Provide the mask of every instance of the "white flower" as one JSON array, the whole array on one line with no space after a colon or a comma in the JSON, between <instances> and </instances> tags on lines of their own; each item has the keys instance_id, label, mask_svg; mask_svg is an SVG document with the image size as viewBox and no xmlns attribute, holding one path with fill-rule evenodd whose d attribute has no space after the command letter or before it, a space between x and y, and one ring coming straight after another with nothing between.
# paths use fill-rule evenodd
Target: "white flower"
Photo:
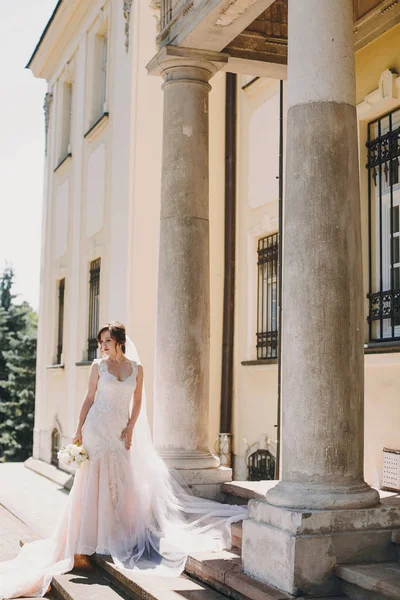
<instances>
[{"instance_id":1,"label":"white flower","mask_svg":"<svg viewBox=\"0 0 400 600\"><path fill-rule=\"evenodd\" d=\"M68 449L63 449L58 453L58 457L60 461L63 465L68 465L72 462L73 458L72 458L67 450Z\"/></svg>"},{"instance_id":2,"label":"white flower","mask_svg":"<svg viewBox=\"0 0 400 600\"><path fill-rule=\"evenodd\" d=\"M76 456L80 453L81 449L82 448L74 444L70 444L70 446L68 449L70 455L75 457Z\"/></svg>"}]
</instances>

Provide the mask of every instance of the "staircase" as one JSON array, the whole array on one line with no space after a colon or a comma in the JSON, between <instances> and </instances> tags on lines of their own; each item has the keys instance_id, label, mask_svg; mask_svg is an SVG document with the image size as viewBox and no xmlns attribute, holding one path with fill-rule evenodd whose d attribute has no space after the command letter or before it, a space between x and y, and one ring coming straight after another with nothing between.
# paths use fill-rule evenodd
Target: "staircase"
<instances>
[{"instance_id":1,"label":"staircase","mask_svg":"<svg viewBox=\"0 0 400 600\"><path fill-rule=\"evenodd\" d=\"M335 568L335 573L342 581L342 588L349 598L353 600L400 600L400 561L395 562L391 562L364 564L349 564L337 565ZM399 559L400 557L400 531L396 531L392 533L392 543L398 547Z\"/></svg>"},{"instance_id":2,"label":"staircase","mask_svg":"<svg viewBox=\"0 0 400 600\"><path fill-rule=\"evenodd\" d=\"M240 554L242 535L241 523L232 525L232 538L234 545L231 550L218 553L197 553L189 556L184 574L175 578L150 577L136 573L119 570L113 563L111 558L103 555L95 555L91 557L77 557L74 570L64 575L55 576L52 581L52 585L46 597L50 600L117 600L125 599L142 600L222 600L229 598L236 600L290 600L291 596L254 580L242 572ZM38 539L37 535L16 517L7 511L8 528L20 541L20 545ZM6 510L0 506L1 511Z\"/></svg>"},{"instance_id":3,"label":"staircase","mask_svg":"<svg viewBox=\"0 0 400 600\"><path fill-rule=\"evenodd\" d=\"M219 553L197 553L189 556L184 574L176 578L148 577L140 574L119 570L113 563L110 557L98 555L83 557L81 561L76 561L75 569L70 573L53 578L52 587L47 596L51 600L117 600L121 599L168 600L223 600L228 597L237 600L289 600L292 596L255 580L243 572L241 560L242 524L238 522L232 526L233 549ZM342 595L329 600L400 600L400 562L364 564L344 564L335 566L335 573L342 582ZM250 498L265 497L264 485L270 486L274 482L257 482L258 485L250 487L243 483L224 484L222 488L227 502L238 503L247 503ZM21 540L21 544L37 538L36 534L17 518L8 512L8 522L13 521L14 533ZM392 535L392 543L397 546L400 560L400 531L395 531Z\"/></svg>"},{"instance_id":4,"label":"staircase","mask_svg":"<svg viewBox=\"0 0 400 600\"><path fill-rule=\"evenodd\" d=\"M392 532L392 543L398 547L398 562L389 562L361 564L343 564L335 566L335 573L342 582L341 587L343 594L343 600L400 600L400 530ZM264 481L262 482L233 482L223 484L222 489L227 503L247 504L250 499L264 499L267 491L277 483L276 481ZM384 496L393 496L390 500L398 504L400 497L394 494L383 493Z\"/></svg>"}]
</instances>

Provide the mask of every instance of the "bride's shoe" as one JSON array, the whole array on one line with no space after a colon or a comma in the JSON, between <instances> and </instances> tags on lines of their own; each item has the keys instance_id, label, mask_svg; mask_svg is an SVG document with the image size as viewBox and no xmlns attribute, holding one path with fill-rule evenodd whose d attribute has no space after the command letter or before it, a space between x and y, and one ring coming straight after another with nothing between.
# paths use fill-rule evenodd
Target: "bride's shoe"
<instances>
[{"instance_id":1,"label":"bride's shoe","mask_svg":"<svg viewBox=\"0 0 400 600\"><path fill-rule=\"evenodd\" d=\"M75 555L74 556L74 569L93 569L93 566L90 560L89 556L88 556L84 554L77 554Z\"/></svg>"}]
</instances>

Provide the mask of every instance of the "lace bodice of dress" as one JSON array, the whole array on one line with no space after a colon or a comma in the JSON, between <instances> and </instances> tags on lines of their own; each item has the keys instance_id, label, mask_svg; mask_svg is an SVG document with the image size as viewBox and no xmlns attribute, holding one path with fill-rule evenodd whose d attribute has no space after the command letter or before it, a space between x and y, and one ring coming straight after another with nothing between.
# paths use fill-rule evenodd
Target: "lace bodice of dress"
<instances>
[{"instance_id":1,"label":"lace bodice of dress","mask_svg":"<svg viewBox=\"0 0 400 600\"><path fill-rule=\"evenodd\" d=\"M129 417L129 404L136 386L136 379L139 365L134 361L130 361L132 366L132 374L122 381L118 379L108 371L107 358L94 359L99 371L99 377L95 399L87 415L83 429L83 443L92 458L99 453L107 451L114 451L123 447L120 438L121 433L128 423Z\"/></svg>"},{"instance_id":2,"label":"lace bodice of dress","mask_svg":"<svg viewBox=\"0 0 400 600\"><path fill-rule=\"evenodd\" d=\"M119 380L109 372L107 358L100 358L93 361L97 365L99 372L99 377L95 401L105 412L110 411L123 411L127 410L131 396L136 386L137 364L135 361L131 361L132 370L132 374L122 381Z\"/></svg>"}]
</instances>

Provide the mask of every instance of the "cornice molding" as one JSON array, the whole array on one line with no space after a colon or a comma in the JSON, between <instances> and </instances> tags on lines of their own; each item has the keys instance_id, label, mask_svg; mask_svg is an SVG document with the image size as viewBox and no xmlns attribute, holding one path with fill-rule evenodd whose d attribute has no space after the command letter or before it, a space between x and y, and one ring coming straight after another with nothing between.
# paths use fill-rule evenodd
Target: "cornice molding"
<instances>
[{"instance_id":1,"label":"cornice molding","mask_svg":"<svg viewBox=\"0 0 400 600\"><path fill-rule=\"evenodd\" d=\"M357 105L357 114L359 120L371 120L397 107L399 103L400 95L400 75L387 69L381 73L378 84L378 88L364 97L364 100Z\"/></svg>"},{"instance_id":2,"label":"cornice molding","mask_svg":"<svg viewBox=\"0 0 400 600\"><path fill-rule=\"evenodd\" d=\"M162 47L146 66L147 71L151 75L163 75L168 69L185 65L190 66L196 66L206 71L209 70L212 76L225 65L228 63L229 55L225 53L205 50L200 50L169 45Z\"/></svg>"},{"instance_id":3,"label":"cornice molding","mask_svg":"<svg viewBox=\"0 0 400 600\"><path fill-rule=\"evenodd\" d=\"M32 56L27 65L27 68L31 69L35 77L42 78L49 80L52 76L60 58L67 48L69 43L77 34L81 22L92 6L96 3L95 0L62 0L57 5L55 10L45 28Z\"/></svg>"}]
</instances>

